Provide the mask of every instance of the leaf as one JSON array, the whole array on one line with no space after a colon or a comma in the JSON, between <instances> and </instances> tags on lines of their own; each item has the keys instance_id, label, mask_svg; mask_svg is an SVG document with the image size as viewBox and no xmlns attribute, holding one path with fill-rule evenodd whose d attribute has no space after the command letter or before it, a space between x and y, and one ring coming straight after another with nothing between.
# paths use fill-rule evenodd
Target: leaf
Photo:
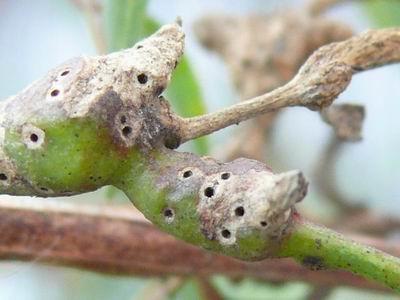
<instances>
[{"instance_id":1,"label":"leaf","mask_svg":"<svg viewBox=\"0 0 400 300\"><path fill-rule=\"evenodd\" d=\"M146 20L146 11L148 0L106 0L104 3L104 13L108 44L110 52L130 47L147 34L145 26Z\"/></svg>"},{"instance_id":2,"label":"leaf","mask_svg":"<svg viewBox=\"0 0 400 300\"><path fill-rule=\"evenodd\" d=\"M108 35L109 47L110 51L114 51L130 47L143 38L152 34L160 27L159 23L146 15L147 0L121 0L119 1L107 0L105 4L105 15ZM202 97L200 87L188 60L184 55L172 77L171 82L166 92L167 98L171 103L175 111L182 116L189 117L199 115L206 113L206 109ZM207 138L203 137L193 141L194 149L198 154L206 154L208 151L208 145Z\"/></svg>"},{"instance_id":3,"label":"leaf","mask_svg":"<svg viewBox=\"0 0 400 300\"><path fill-rule=\"evenodd\" d=\"M168 297L169 300L184 300L186 299L201 300L201 295L198 287L196 283L193 279L189 278L188 278L183 285Z\"/></svg>"},{"instance_id":4,"label":"leaf","mask_svg":"<svg viewBox=\"0 0 400 300\"><path fill-rule=\"evenodd\" d=\"M235 282L223 276L215 276L213 281L218 290L224 297L224 299L236 300L243 299L261 300L262 299L304 299L307 294L310 290L309 286L303 283L296 283L274 284L247 279L245 279L239 282Z\"/></svg>"},{"instance_id":5,"label":"leaf","mask_svg":"<svg viewBox=\"0 0 400 300\"><path fill-rule=\"evenodd\" d=\"M201 95L200 88L186 57L183 57L177 67L174 73L170 84L166 92L168 98L171 102L173 107L181 116L188 117L199 115L206 113L205 106ZM202 154L206 154L208 151L208 144L206 136L193 141L197 153Z\"/></svg>"},{"instance_id":6,"label":"leaf","mask_svg":"<svg viewBox=\"0 0 400 300\"><path fill-rule=\"evenodd\" d=\"M368 14L371 18L379 27L385 27L400 26L400 1L367 1L363 4Z\"/></svg>"}]
</instances>

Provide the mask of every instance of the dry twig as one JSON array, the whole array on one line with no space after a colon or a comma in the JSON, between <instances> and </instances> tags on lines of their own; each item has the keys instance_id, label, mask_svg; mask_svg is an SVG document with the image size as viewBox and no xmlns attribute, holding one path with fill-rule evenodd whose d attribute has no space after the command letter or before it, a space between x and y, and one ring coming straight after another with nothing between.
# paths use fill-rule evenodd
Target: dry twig
<instances>
[{"instance_id":1,"label":"dry twig","mask_svg":"<svg viewBox=\"0 0 400 300\"><path fill-rule=\"evenodd\" d=\"M359 72L400 61L400 29L391 29L371 30L345 41L331 44L322 47L313 54L301 68L296 76L285 85L270 92L213 113L197 117L183 119L180 134L182 143L183 142L211 133L220 129L277 109L290 106L304 106L314 110L329 106L348 85L353 75Z\"/></svg>"},{"instance_id":2,"label":"dry twig","mask_svg":"<svg viewBox=\"0 0 400 300\"><path fill-rule=\"evenodd\" d=\"M335 175L335 166L339 152L346 142L355 142L361 140L361 130L365 114L363 106L347 104L333 105L321 111L321 116L323 120L333 128L334 134L330 140L319 162L315 171L315 175L316 185L339 210L343 217L351 215L353 213L364 209L362 206L353 204L340 193L336 184Z\"/></svg>"},{"instance_id":3,"label":"dry twig","mask_svg":"<svg viewBox=\"0 0 400 300\"><path fill-rule=\"evenodd\" d=\"M340 151L345 144L349 142L356 142L361 140L361 129L365 113L363 107L358 105L343 104L341 105L333 105L321 111L322 119L327 123L332 126L335 134L331 139L315 172L316 185L337 207L340 211L340 215L336 222L333 226L343 229L370 234L380 235L384 235L389 232L400 228L400 221L392 217L379 215L367 209L364 205L351 203L338 189L335 178L335 172L334 168Z\"/></svg>"},{"instance_id":4,"label":"dry twig","mask_svg":"<svg viewBox=\"0 0 400 300\"><path fill-rule=\"evenodd\" d=\"M352 35L350 28L340 23L325 19L311 17L301 11L297 12L291 10L280 13L276 13L269 15L253 15L237 17L221 16L206 16L196 23L195 29L200 42L209 49L217 52L225 61L230 71L232 79L241 99L245 99L259 95L272 90L284 84L291 79L304 61L319 47L329 43L346 39ZM224 147L224 152L221 156L227 159L233 159L239 157L247 157L260 160L265 160L263 149L275 120L276 112L270 112L257 118L249 123L230 143L228 150Z\"/></svg>"},{"instance_id":5,"label":"dry twig","mask_svg":"<svg viewBox=\"0 0 400 300\"><path fill-rule=\"evenodd\" d=\"M261 261L250 263L211 253L178 240L171 236L161 232L137 215L131 207L93 206L77 205L59 202L52 204L48 201L38 199L22 201L17 198L11 200L1 199L0 204L0 259L30 260L37 259L43 262L76 267L114 274L128 274L140 276L191 275L207 276L215 274L222 274L234 278L250 277L271 281L303 281L321 285L332 286L342 285L368 289L385 290L380 286L347 272L337 271L312 271L287 259ZM372 238L370 244L395 255L400 255L400 247Z\"/></svg>"}]
</instances>

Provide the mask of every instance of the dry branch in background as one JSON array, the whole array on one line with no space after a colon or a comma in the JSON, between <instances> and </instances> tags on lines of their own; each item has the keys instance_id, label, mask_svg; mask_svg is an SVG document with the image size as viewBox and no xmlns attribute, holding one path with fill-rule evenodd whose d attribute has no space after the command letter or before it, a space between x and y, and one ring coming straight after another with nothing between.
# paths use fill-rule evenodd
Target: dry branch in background
<instances>
[{"instance_id":1,"label":"dry branch in background","mask_svg":"<svg viewBox=\"0 0 400 300\"><path fill-rule=\"evenodd\" d=\"M196 23L195 30L200 41L205 47L218 53L223 59L229 68L233 82L242 100L268 92L284 84L290 80L308 57L319 47L329 43L343 40L353 35L349 27L338 22L332 21L325 18L312 17L301 11L288 11L267 15L254 15L235 17L217 15L204 17ZM232 140L228 151L224 150L223 158L232 159L243 156L265 161L263 149L274 122L277 112L270 112L247 123L245 128Z\"/></svg>"},{"instance_id":2,"label":"dry branch in background","mask_svg":"<svg viewBox=\"0 0 400 300\"><path fill-rule=\"evenodd\" d=\"M365 110L363 106L354 104L349 104L345 103L347 104L332 105L327 108L321 110L321 117L327 124L331 125L335 133L335 137L341 141L350 141L354 142L358 141L362 139L362 127L365 116Z\"/></svg>"},{"instance_id":3,"label":"dry branch in background","mask_svg":"<svg viewBox=\"0 0 400 300\"><path fill-rule=\"evenodd\" d=\"M400 222L394 217L379 215L369 209L361 203L354 203L339 191L339 187L336 183L335 167L340 150L348 143L360 142L362 135L362 126L365 115L365 110L363 106L352 104L335 104L322 110L321 115L322 119L333 128L334 133L331 137L316 168L315 185L319 189L334 203L339 210L339 214L336 218L336 224L330 224L340 229L361 232L366 234L381 235L385 235L393 231L400 229Z\"/></svg>"},{"instance_id":4,"label":"dry branch in background","mask_svg":"<svg viewBox=\"0 0 400 300\"><path fill-rule=\"evenodd\" d=\"M207 115L184 119L179 135L182 142L205 135L256 116L288 106L304 106L314 110L321 109L331 104L346 88L350 82L353 75L359 72L400 61L400 29L393 28L391 29L371 30L342 42L333 43L319 48L305 63L294 78L285 85L270 92Z\"/></svg>"},{"instance_id":5,"label":"dry branch in background","mask_svg":"<svg viewBox=\"0 0 400 300\"><path fill-rule=\"evenodd\" d=\"M196 25L196 32L202 44L206 47L220 54L230 69L233 80L241 98L251 97L275 88L290 79L302 62L319 44L346 38L351 35L351 30L345 25L320 18L311 17L303 12L296 13L292 12L265 16L254 15L243 17L209 16L201 19ZM363 232L385 232L396 227L397 222L392 218L374 215L370 212L362 210L360 205L352 205L344 195L339 192L335 183L334 168L339 151L347 141L352 142L361 140L361 127L364 116L364 110L361 106L346 104L342 105L333 105L320 111L324 120L333 127L335 134L331 139L316 170L316 185L349 219L349 223L342 218L340 224L345 224ZM233 158L240 156L252 157L260 160L264 159L263 148L274 120L275 112L259 117L236 135L228 148L224 148L218 156ZM342 1L312 1L308 9L312 11L311 16L320 14L331 6ZM354 218L350 216L352 212L358 212ZM258 32L264 32L261 36ZM339 224L329 224L334 226Z\"/></svg>"},{"instance_id":6,"label":"dry branch in background","mask_svg":"<svg viewBox=\"0 0 400 300\"><path fill-rule=\"evenodd\" d=\"M17 198L12 200L0 199L0 259L31 260L87 269L102 272L122 275L126 274L140 276L191 275L207 276L217 274L221 274L237 279L248 277L275 282L302 281L331 287L338 286L348 286L366 289L385 290L381 286L346 272L338 271L312 271L292 261L284 259L263 261L250 263L215 254L190 245L160 231L144 219L130 206L117 207L109 206L76 205L68 203L47 201L38 199L22 200ZM378 239L366 239L358 238L394 255L400 255L400 247Z\"/></svg>"},{"instance_id":7,"label":"dry branch in background","mask_svg":"<svg viewBox=\"0 0 400 300\"><path fill-rule=\"evenodd\" d=\"M364 106L352 104L343 104L335 105L322 109L320 114L323 121L330 125L334 131L317 165L315 172L315 185L340 211L340 218L349 216L350 214L366 209L362 205L353 204L339 191L336 182L335 167L339 153L343 146L349 142L357 142L361 140L362 136L362 127L365 114Z\"/></svg>"}]
</instances>

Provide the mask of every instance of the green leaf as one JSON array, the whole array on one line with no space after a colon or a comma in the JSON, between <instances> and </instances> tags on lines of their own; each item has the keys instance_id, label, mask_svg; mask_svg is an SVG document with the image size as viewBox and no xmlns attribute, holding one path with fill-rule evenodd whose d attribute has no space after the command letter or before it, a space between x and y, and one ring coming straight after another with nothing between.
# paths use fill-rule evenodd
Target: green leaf
<instances>
[{"instance_id":1,"label":"green leaf","mask_svg":"<svg viewBox=\"0 0 400 300\"><path fill-rule=\"evenodd\" d=\"M224 299L236 300L243 299L261 300L268 299L304 299L310 290L309 286L303 283L296 283L274 284L247 279L237 282L232 281L225 277L221 276L215 276L213 282L219 291L224 297Z\"/></svg>"},{"instance_id":2,"label":"green leaf","mask_svg":"<svg viewBox=\"0 0 400 300\"><path fill-rule=\"evenodd\" d=\"M108 44L110 52L130 47L147 34L145 26L147 15L146 17L147 0L106 0L104 3L105 20Z\"/></svg>"},{"instance_id":3,"label":"green leaf","mask_svg":"<svg viewBox=\"0 0 400 300\"><path fill-rule=\"evenodd\" d=\"M167 298L170 300L186 300L184 299L201 300L202 298L199 289L198 285L196 283L194 279L188 278L183 285Z\"/></svg>"},{"instance_id":4,"label":"green leaf","mask_svg":"<svg viewBox=\"0 0 400 300\"><path fill-rule=\"evenodd\" d=\"M170 84L166 92L168 98L171 102L173 107L181 116L188 117L199 115L206 113L206 109L201 94L200 88L186 57L183 57L177 67L174 73ZM206 154L208 150L207 138L203 137L194 141L195 150L200 154Z\"/></svg>"},{"instance_id":5,"label":"green leaf","mask_svg":"<svg viewBox=\"0 0 400 300\"><path fill-rule=\"evenodd\" d=\"M376 24L380 27L385 27L400 26L400 1L365 1L364 6L368 14Z\"/></svg>"},{"instance_id":6,"label":"green leaf","mask_svg":"<svg viewBox=\"0 0 400 300\"><path fill-rule=\"evenodd\" d=\"M147 16L146 12L147 0L107 0L105 3L105 15L108 37L109 49L112 51L130 47L141 39L154 33L160 26L158 22ZM189 117L199 115L206 113L206 109L202 97L200 87L187 58L183 57L174 73L170 84L166 92L168 100L170 101L175 111L182 116ZM208 150L207 138L203 137L193 141L194 151L200 154L206 154Z\"/></svg>"}]
</instances>

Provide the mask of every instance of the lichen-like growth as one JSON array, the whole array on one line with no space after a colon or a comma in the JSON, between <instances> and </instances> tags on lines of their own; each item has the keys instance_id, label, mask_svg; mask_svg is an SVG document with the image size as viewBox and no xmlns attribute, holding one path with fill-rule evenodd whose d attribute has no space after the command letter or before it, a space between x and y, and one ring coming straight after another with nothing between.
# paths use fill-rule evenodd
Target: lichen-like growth
<instances>
[{"instance_id":1,"label":"lichen-like growth","mask_svg":"<svg viewBox=\"0 0 400 300\"><path fill-rule=\"evenodd\" d=\"M186 123L172 112L167 101L161 96L183 51L184 35L178 23L162 27L157 33L129 49L104 56L76 58L50 71L48 75L2 103L0 109L0 192L15 195L59 196L81 193L94 190L105 185L114 185L124 191L135 205L146 217L163 230L189 242L217 252L248 260L285 256L302 257L305 264L317 265L315 255L304 253L308 248L299 248L298 253L291 245L300 238L307 242L310 238L300 230L307 226L297 221L294 205L303 199L306 193L307 183L299 170L275 175L265 164L250 159L240 159L227 163L221 163L213 159L175 151L180 142L180 130ZM389 285L400 280L400 270L392 276ZM332 261L331 266L347 268ZM373 272L373 268L367 268L365 272Z\"/></svg>"}]
</instances>

